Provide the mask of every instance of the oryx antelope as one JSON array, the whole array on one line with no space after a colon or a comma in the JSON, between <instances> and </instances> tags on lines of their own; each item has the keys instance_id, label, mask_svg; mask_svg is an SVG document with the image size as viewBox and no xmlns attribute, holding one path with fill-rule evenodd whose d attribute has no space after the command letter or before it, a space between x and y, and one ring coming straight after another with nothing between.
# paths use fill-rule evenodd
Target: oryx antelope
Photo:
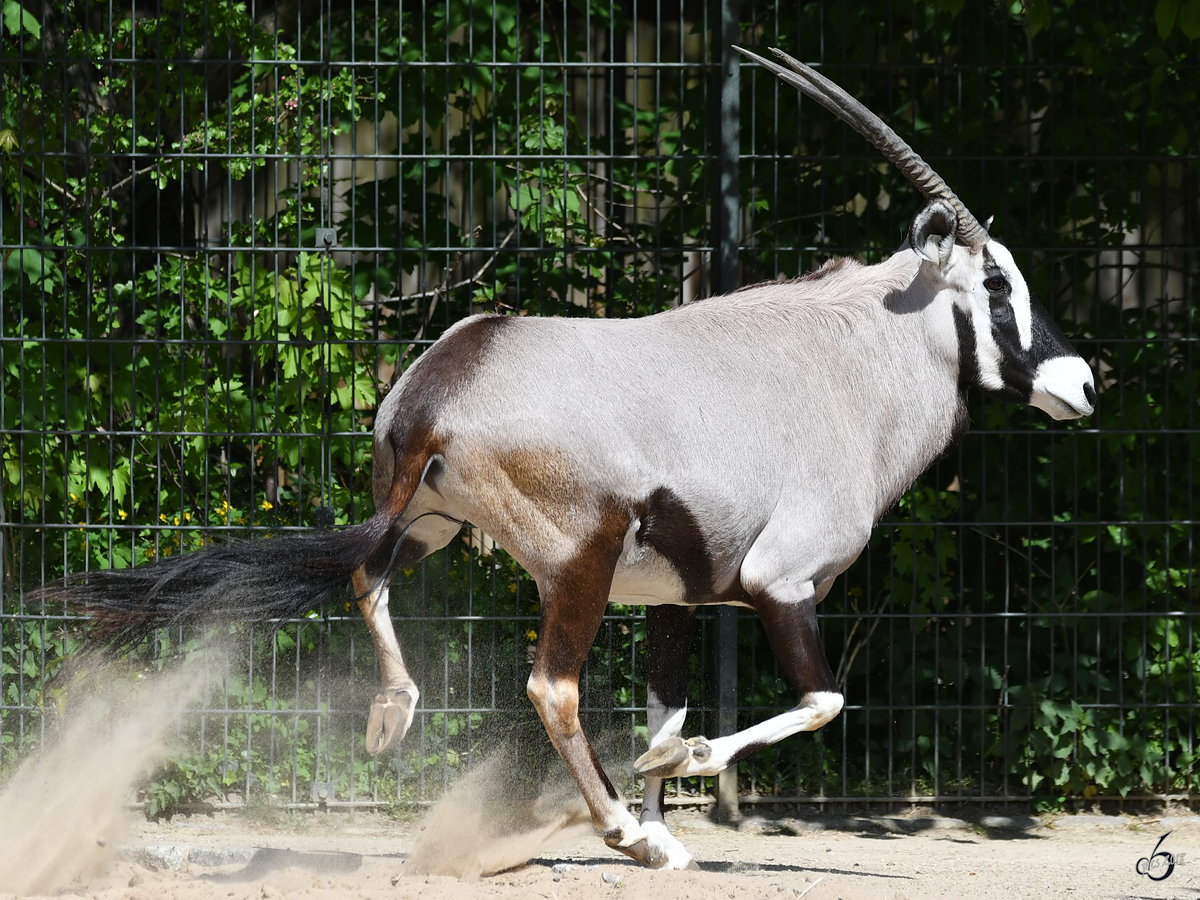
<instances>
[{"instance_id":1,"label":"oryx antelope","mask_svg":"<svg viewBox=\"0 0 1200 900\"><path fill-rule=\"evenodd\" d=\"M289 617L343 597L349 579L374 641L383 685L367 716L367 747L376 754L402 740L412 721L419 689L407 673L387 608L391 572L448 544L468 521L491 536L536 578L541 598L541 632L527 687L551 740L576 780L604 842L649 866L684 867L692 858L663 822L662 779L680 775L712 775L756 749L828 723L844 704L821 644L815 610L835 579L859 554L879 517L967 425L963 393L972 386L1064 419L1090 415L1095 399L1092 373L1033 297L1007 248L995 241L930 167L874 115L812 69L775 50L783 66L741 50L855 127L917 184L928 199L898 252L876 266L840 259L792 282L763 284L633 321L475 316L457 324L411 366L379 407L374 432L374 516L351 529L216 547L133 570L89 573L50 590L91 608L112 643L129 644L160 625L213 617L260 619ZM718 602L755 610L800 701L793 709L731 736L683 739L686 659L693 609ZM608 602L647 604L649 750L634 765L647 777L640 821L632 816L598 761L578 718L578 677Z\"/></svg>"}]
</instances>

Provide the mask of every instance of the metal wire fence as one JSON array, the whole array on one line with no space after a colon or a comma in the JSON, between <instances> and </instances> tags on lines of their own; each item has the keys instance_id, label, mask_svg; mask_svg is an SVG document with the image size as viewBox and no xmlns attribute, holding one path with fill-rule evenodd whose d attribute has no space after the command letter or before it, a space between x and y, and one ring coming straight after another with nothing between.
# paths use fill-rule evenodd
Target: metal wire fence
<instances>
[{"instance_id":1,"label":"metal wire fence","mask_svg":"<svg viewBox=\"0 0 1200 900\"><path fill-rule=\"evenodd\" d=\"M1194 37L1127 3L1100 13L1043 4L803 5L792 15L759 4L429 3L223 4L176 0L145 9L86 3L38 10L6 0L0 51L0 257L0 419L3 429L0 772L40 746L56 726L56 697L79 634L74 614L26 601L30 589L69 570L131 564L269 530L344 526L368 515L370 429L374 407L400 371L453 322L478 309L520 314L641 315L757 280L794 276L837 254L877 259L894 249L921 201L856 135L733 56L729 45L780 46L818 65L904 132L1023 263L1033 286L1101 376L1098 414L1078 427L1047 426L1033 413L975 399L972 430L888 514L871 545L823 605L826 646L848 694L845 712L822 732L789 740L740 764L741 800L838 803L1196 798L1197 644L1197 138L1182 112L1198 90ZM361 735L377 679L369 637L351 605L274 628L223 629L200 699L180 724L178 761L145 788L152 807L193 801L381 804L432 799L471 761L498 747L524 761L549 749L523 691L538 627L536 588L485 536L473 534L397 576L392 601L402 643L424 695L406 746L383 760L366 756ZM714 733L794 704L753 618L703 612L693 665L689 733ZM613 608L583 676L585 720L617 772L645 747L642 611ZM153 668L215 633L167 632L135 664ZM708 782L680 781L678 796L707 795Z\"/></svg>"}]
</instances>

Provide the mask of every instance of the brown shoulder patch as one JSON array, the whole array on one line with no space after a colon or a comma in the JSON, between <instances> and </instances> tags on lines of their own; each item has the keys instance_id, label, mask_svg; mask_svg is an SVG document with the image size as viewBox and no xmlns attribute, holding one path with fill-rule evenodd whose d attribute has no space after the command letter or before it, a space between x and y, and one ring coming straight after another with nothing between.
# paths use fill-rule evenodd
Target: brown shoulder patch
<instances>
[{"instance_id":1,"label":"brown shoulder patch","mask_svg":"<svg viewBox=\"0 0 1200 900\"><path fill-rule=\"evenodd\" d=\"M376 448L390 447L392 459L374 459L376 500L386 493L389 510L398 515L402 512L418 488L429 459L443 450L444 440L435 433L440 408L449 399L465 388L477 371L499 334L513 322L505 316L482 316L466 322L452 333L437 341L422 354L393 390L402 392L397 398L399 404L386 423L385 442L376 441Z\"/></svg>"}]
</instances>

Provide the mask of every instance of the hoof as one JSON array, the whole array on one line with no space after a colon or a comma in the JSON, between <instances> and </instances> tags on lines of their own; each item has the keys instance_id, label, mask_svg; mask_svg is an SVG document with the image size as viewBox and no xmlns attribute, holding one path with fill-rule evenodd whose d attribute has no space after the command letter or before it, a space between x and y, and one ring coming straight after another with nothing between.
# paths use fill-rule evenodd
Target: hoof
<instances>
[{"instance_id":1,"label":"hoof","mask_svg":"<svg viewBox=\"0 0 1200 900\"><path fill-rule=\"evenodd\" d=\"M375 697L369 712L366 733L366 750L372 755L377 755L402 740L412 722L418 697L414 688L386 690Z\"/></svg>"},{"instance_id":2,"label":"hoof","mask_svg":"<svg viewBox=\"0 0 1200 900\"><path fill-rule=\"evenodd\" d=\"M671 870L697 870L699 866L683 844L671 834L664 823L660 821L649 821L641 823L654 849L661 859L656 868Z\"/></svg>"},{"instance_id":3,"label":"hoof","mask_svg":"<svg viewBox=\"0 0 1200 900\"><path fill-rule=\"evenodd\" d=\"M671 835L663 822L652 820L641 824L629 817L626 821L601 833L602 838L609 847L626 855L648 868L677 870L695 867L692 856L680 842Z\"/></svg>"},{"instance_id":4,"label":"hoof","mask_svg":"<svg viewBox=\"0 0 1200 900\"><path fill-rule=\"evenodd\" d=\"M649 868L656 869L662 868L666 865L667 859L661 849L653 846L648 839L644 838L629 846L617 848L635 860Z\"/></svg>"},{"instance_id":5,"label":"hoof","mask_svg":"<svg viewBox=\"0 0 1200 900\"><path fill-rule=\"evenodd\" d=\"M656 869L665 867L669 861L665 850L652 841L650 836L639 825L628 828L616 829L601 835L608 846L625 854L645 866Z\"/></svg>"},{"instance_id":6,"label":"hoof","mask_svg":"<svg viewBox=\"0 0 1200 900\"><path fill-rule=\"evenodd\" d=\"M663 778L693 774L691 763L704 764L711 756L711 747L705 738L701 736L685 740L675 737L662 741L635 761L635 768L639 773L647 776Z\"/></svg>"}]
</instances>

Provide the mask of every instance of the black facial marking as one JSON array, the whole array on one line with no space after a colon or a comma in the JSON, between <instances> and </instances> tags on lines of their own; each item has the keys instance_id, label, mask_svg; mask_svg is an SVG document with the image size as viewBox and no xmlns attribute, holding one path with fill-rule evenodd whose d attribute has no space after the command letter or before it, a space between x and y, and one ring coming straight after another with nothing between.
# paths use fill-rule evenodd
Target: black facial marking
<instances>
[{"instance_id":1,"label":"black facial marking","mask_svg":"<svg viewBox=\"0 0 1200 900\"><path fill-rule=\"evenodd\" d=\"M992 328L994 332L998 330L1006 333L1010 333L1017 338L1019 346L1019 333L1017 329L1014 312L1011 303L1006 296L998 296L993 295L989 299Z\"/></svg>"},{"instance_id":2,"label":"black facial marking","mask_svg":"<svg viewBox=\"0 0 1200 900\"><path fill-rule=\"evenodd\" d=\"M1019 337L1016 326L1015 317L1011 302L1012 287L1002 267L996 263L992 254L984 248L983 286L988 293L990 313L993 331L997 329L1010 330L1019 345Z\"/></svg>"},{"instance_id":3,"label":"black facial marking","mask_svg":"<svg viewBox=\"0 0 1200 900\"><path fill-rule=\"evenodd\" d=\"M1031 293L1031 339L1030 362L1034 368L1049 359L1066 356L1078 356L1077 352L1064 335L1058 325Z\"/></svg>"},{"instance_id":4,"label":"black facial marking","mask_svg":"<svg viewBox=\"0 0 1200 900\"><path fill-rule=\"evenodd\" d=\"M998 389L986 389L990 395L1013 402L1028 402L1031 394L1033 374L1036 364L1031 365L1029 355L1021 346L1020 337L1011 300L1011 285L1002 267L996 263L993 255L985 248L983 254L984 286L989 295L989 309L992 337L1000 354L999 373L1003 386ZM978 367L973 375L978 380Z\"/></svg>"},{"instance_id":5,"label":"black facial marking","mask_svg":"<svg viewBox=\"0 0 1200 900\"><path fill-rule=\"evenodd\" d=\"M977 359L977 349L976 338L970 314L957 306L953 306L953 314L959 349L959 368L958 385L960 393L965 393L968 388L979 383L979 371Z\"/></svg>"},{"instance_id":6,"label":"black facial marking","mask_svg":"<svg viewBox=\"0 0 1200 900\"><path fill-rule=\"evenodd\" d=\"M1000 389L989 389L989 395L1013 402L1027 403L1031 397L1033 377L1036 365L1020 344L1020 338L1010 304L1005 301L1003 312L998 312L996 305L992 305L991 328L992 336L1000 355L998 368L1002 384Z\"/></svg>"},{"instance_id":7,"label":"black facial marking","mask_svg":"<svg viewBox=\"0 0 1200 900\"><path fill-rule=\"evenodd\" d=\"M1001 399L1019 403L1029 403L1032 394L1033 372L1023 366L1016 364L1006 353L1001 361L999 370L1003 386L997 390L989 390L990 394Z\"/></svg>"},{"instance_id":8,"label":"black facial marking","mask_svg":"<svg viewBox=\"0 0 1200 900\"><path fill-rule=\"evenodd\" d=\"M1052 358L1077 355L1057 325L1034 295L1030 293L1029 299L1031 314L1031 345L1028 352L1021 348L1015 325L993 315L993 334L1002 355L1000 373L1006 388L991 393L1006 399L1028 404L1031 397L1033 381L1039 365Z\"/></svg>"}]
</instances>

